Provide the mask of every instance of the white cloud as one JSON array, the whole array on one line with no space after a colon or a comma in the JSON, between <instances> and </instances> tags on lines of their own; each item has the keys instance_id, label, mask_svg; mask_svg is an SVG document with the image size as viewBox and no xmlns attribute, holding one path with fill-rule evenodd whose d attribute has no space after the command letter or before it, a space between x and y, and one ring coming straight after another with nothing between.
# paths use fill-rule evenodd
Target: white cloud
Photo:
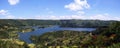
<instances>
[{"instance_id":1,"label":"white cloud","mask_svg":"<svg viewBox=\"0 0 120 48\"><path fill-rule=\"evenodd\" d=\"M6 10L2 10L4 9L0 10L0 15L7 15L8 13L8 11Z\"/></svg>"},{"instance_id":2,"label":"white cloud","mask_svg":"<svg viewBox=\"0 0 120 48\"><path fill-rule=\"evenodd\" d=\"M19 1L19 0L8 0L9 4L11 5L15 5L20 2Z\"/></svg>"},{"instance_id":3,"label":"white cloud","mask_svg":"<svg viewBox=\"0 0 120 48\"><path fill-rule=\"evenodd\" d=\"M88 19L97 20L119 20L120 22L120 17L118 16L114 17L116 16L112 16L106 13L104 14L98 14L90 16L84 16L85 12L84 13L84 9L89 9L90 7L90 6L87 1L88 0L73 0L75 1L70 3L70 4L63 6L66 8L72 11L76 11L74 12L78 14L74 15L66 16L62 16L64 20L65 19L86 19L90 20ZM62 19L60 16L59 19Z\"/></svg>"},{"instance_id":4,"label":"white cloud","mask_svg":"<svg viewBox=\"0 0 120 48\"><path fill-rule=\"evenodd\" d=\"M9 19L14 19L16 17L12 15L8 15L4 18Z\"/></svg>"},{"instance_id":5,"label":"white cloud","mask_svg":"<svg viewBox=\"0 0 120 48\"><path fill-rule=\"evenodd\" d=\"M91 16L90 15L90 19L98 19L105 20L109 20L110 18L111 17L104 14L97 14L99 15Z\"/></svg>"},{"instance_id":6,"label":"white cloud","mask_svg":"<svg viewBox=\"0 0 120 48\"><path fill-rule=\"evenodd\" d=\"M88 17L91 19L95 19L104 20L119 20L120 22L120 17L110 16L111 15L104 13L106 14L100 14Z\"/></svg>"},{"instance_id":7,"label":"white cloud","mask_svg":"<svg viewBox=\"0 0 120 48\"><path fill-rule=\"evenodd\" d=\"M66 8L72 11L76 11L74 12L78 14L76 15L81 15L85 14L84 9L89 9L90 7L90 6L87 2L87 0L73 0L75 1L70 3L70 4L63 6Z\"/></svg>"},{"instance_id":8,"label":"white cloud","mask_svg":"<svg viewBox=\"0 0 120 48\"><path fill-rule=\"evenodd\" d=\"M70 15L66 16L56 16L53 15L49 16L36 16L33 18L38 19L50 19L54 20L65 19L88 19L84 16L74 15L68 16Z\"/></svg>"},{"instance_id":9,"label":"white cloud","mask_svg":"<svg viewBox=\"0 0 120 48\"><path fill-rule=\"evenodd\" d=\"M47 16L35 16L34 19L42 19L46 20L50 19L54 20L67 19L82 19L86 20L84 19L91 20L116 20L120 21L120 17L115 17L111 16L108 14L96 14L98 15L88 16L77 15L73 15L61 16L53 16L55 15Z\"/></svg>"},{"instance_id":10,"label":"white cloud","mask_svg":"<svg viewBox=\"0 0 120 48\"><path fill-rule=\"evenodd\" d=\"M2 10L4 9L0 10L0 19L12 19L16 17L12 15L7 11L9 10Z\"/></svg>"},{"instance_id":11,"label":"white cloud","mask_svg":"<svg viewBox=\"0 0 120 48\"><path fill-rule=\"evenodd\" d=\"M90 8L90 6L87 2L87 0L73 0L75 1L69 4L64 6L64 7L69 9L73 11L80 11L81 10Z\"/></svg>"}]
</instances>

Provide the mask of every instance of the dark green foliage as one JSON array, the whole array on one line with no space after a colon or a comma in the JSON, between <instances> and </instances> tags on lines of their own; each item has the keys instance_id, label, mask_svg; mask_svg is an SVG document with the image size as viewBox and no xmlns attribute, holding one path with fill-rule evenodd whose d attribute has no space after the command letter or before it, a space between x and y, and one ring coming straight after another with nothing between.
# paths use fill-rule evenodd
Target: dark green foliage
<instances>
[{"instance_id":1,"label":"dark green foliage","mask_svg":"<svg viewBox=\"0 0 120 48\"><path fill-rule=\"evenodd\" d=\"M21 45L14 43L14 41L12 40L7 41L6 39L6 41L2 40L0 40L0 48L28 48L28 45L27 44Z\"/></svg>"},{"instance_id":2,"label":"dark green foliage","mask_svg":"<svg viewBox=\"0 0 120 48\"><path fill-rule=\"evenodd\" d=\"M105 27L109 25L110 25L111 22L115 22L113 21L107 21L95 20L60 20L61 22L60 23L61 27L84 27L82 28L86 27L93 28L101 27Z\"/></svg>"},{"instance_id":3,"label":"dark green foliage","mask_svg":"<svg viewBox=\"0 0 120 48\"><path fill-rule=\"evenodd\" d=\"M43 34L39 36L31 36L31 38L30 38L33 42L35 44L35 48L49 48L47 47L56 48L119 48L120 46L120 22L118 21L108 21L92 20L30 20L32 19L26 20L19 20L7 19L9 20L4 19L0 19L0 48L29 48L28 44L26 43L25 43L22 45L20 45L14 42L15 40L13 39L18 39L18 35L16 35L17 33L18 32L22 30L24 28L25 30L24 26L37 26L39 25L44 27L44 25L59 25L63 27L90 27L94 28L93 27L97 28L96 31L90 32L92 33L86 32L70 31L60 31L50 32Z\"/></svg>"},{"instance_id":4,"label":"dark green foliage","mask_svg":"<svg viewBox=\"0 0 120 48\"><path fill-rule=\"evenodd\" d=\"M0 19L0 25L11 24L9 25L20 26L30 26L43 25L58 25L59 24L59 20L34 20L30 19L26 20L21 20L17 19L19 20L15 19L17 20L11 19Z\"/></svg>"},{"instance_id":5,"label":"dark green foliage","mask_svg":"<svg viewBox=\"0 0 120 48\"><path fill-rule=\"evenodd\" d=\"M4 31L0 31L0 39L3 38L8 38L9 37L8 33Z\"/></svg>"},{"instance_id":6,"label":"dark green foliage","mask_svg":"<svg viewBox=\"0 0 120 48\"><path fill-rule=\"evenodd\" d=\"M34 43L38 45L49 46L74 46L72 45L78 46L85 43L85 42L86 41L91 41L86 37L90 37L91 36L87 33L85 33L74 31L59 31L55 32L49 32L42 35L38 37L36 36L32 36L32 38L31 38ZM89 35L85 37L84 35ZM83 39L87 39L85 40ZM34 38L34 39L33 40L33 38ZM87 43L89 42L86 42Z\"/></svg>"},{"instance_id":7,"label":"dark green foliage","mask_svg":"<svg viewBox=\"0 0 120 48\"><path fill-rule=\"evenodd\" d=\"M35 36L30 38L34 38L34 40L32 39L33 42L37 45L43 45L40 47L53 47L51 48L60 47L64 47L62 48L67 47L72 48L74 46L78 48L81 48L79 47L84 48L100 48L98 47L103 48L111 48L115 47L115 48L119 47L120 43L119 45L120 41L120 29L119 31L120 27L120 22L112 22L109 27L105 28L101 27L99 28L95 31L91 33L87 32L83 32L71 31L63 31L49 32L44 34L40 36Z\"/></svg>"},{"instance_id":8,"label":"dark green foliage","mask_svg":"<svg viewBox=\"0 0 120 48\"><path fill-rule=\"evenodd\" d=\"M35 20L31 19L25 20L15 19L17 20L11 19L6 19L8 20L4 19L0 19L0 25L3 25L7 24L17 26L31 26L44 25L60 25L62 27L94 27L107 26L112 22L115 22L113 21L108 21L94 20Z\"/></svg>"},{"instance_id":9,"label":"dark green foliage","mask_svg":"<svg viewBox=\"0 0 120 48\"><path fill-rule=\"evenodd\" d=\"M97 39L96 41L103 44L106 46L109 46L116 43L120 43L120 22L116 21L117 22L112 22L109 26L108 28L98 28L97 30L93 32L95 36L96 34L97 36L98 41ZM102 43L102 42L103 42L104 43Z\"/></svg>"}]
</instances>

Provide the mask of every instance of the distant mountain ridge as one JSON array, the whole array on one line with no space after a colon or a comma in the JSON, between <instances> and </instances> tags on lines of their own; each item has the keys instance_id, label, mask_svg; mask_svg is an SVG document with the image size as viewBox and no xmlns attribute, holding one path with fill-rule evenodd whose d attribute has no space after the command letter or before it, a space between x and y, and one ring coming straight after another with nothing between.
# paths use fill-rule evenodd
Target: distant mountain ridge
<instances>
[{"instance_id":1,"label":"distant mountain ridge","mask_svg":"<svg viewBox=\"0 0 120 48\"><path fill-rule=\"evenodd\" d=\"M44 20L30 19L0 19L0 25L4 24L5 26L5 24L8 25L6 24L17 26L30 26L43 25L60 25L64 27L75 27L84 26L88 27L97 26L107 26L111 23L116 21L111 20L111 21L97 20L73 20L75 19L67 20Z\"/></svg>"}]
</instances>

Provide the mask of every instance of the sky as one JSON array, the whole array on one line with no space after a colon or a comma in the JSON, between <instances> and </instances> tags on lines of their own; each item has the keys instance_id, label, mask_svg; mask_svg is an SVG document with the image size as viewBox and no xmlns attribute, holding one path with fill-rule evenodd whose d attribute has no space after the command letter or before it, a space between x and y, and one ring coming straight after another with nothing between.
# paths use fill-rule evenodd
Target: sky
<instances>
[{"instance_id":1,"label":"sky","mask_svg":"<svg viewBox=\"0 0 120 48\"><path fill-rule=\"evenodd\" d=\"M54 20L61 19L82 19L87 20L85 19L92 20L90 19L95 20L119 20L120 22L120 0L0 0L0 19L50 19Z\"/></svg>"}]
</instances>

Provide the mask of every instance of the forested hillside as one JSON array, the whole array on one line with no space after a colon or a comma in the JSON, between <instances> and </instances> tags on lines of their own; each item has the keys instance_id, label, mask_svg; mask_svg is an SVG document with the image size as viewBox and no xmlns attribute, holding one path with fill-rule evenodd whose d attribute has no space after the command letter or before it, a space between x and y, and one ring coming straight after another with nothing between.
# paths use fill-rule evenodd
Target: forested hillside
<instances>
[{"instance_id":1,"label":"forested hillside","mask_svg":"<svg viewBox=\"0 0 120 48\"><path fill-rule=\"evenodd\" d=\"M62 27L92 27L103 26L107 26L111 23L115 21L109 21L95 20L31 20L33 19L24 20L20 19L22 20L18 19L0 19L0 25L3 25L1 24L5 25L6 24L18 26L31 26L44 25L60 25Z\"/></svg>"},{"instance_id":2,"label":"forested hillside","mask_svg":"<svg viewBox=\"0 0 120 48\"><path fill-rule=\"evenodd\" d=\"M59 47L64 48L116 48L120 47L120 21L109 21L93 20L19 20L15 19L17 20L9 19L0 19L0 48L49 48L47 47L52 48L61 48ZM87 32L71 31L58 31L50 32L37 36L31 36L31 38L30 39L34 42L31 44L29 44L21 40L18 39L19 35L16 33L24 31L27 29L23 27L26 26L37 26L41 25L39 26L48 25L60 25L62 27L95 27L96 29L96 30L91 32ZM30 28L30 31L32 31L32 28Z\"/></svg>"},{"instance_id":3,"label":"forested hillside","mask_svg":"<svg viewBox=\"0 0 120 48\"><path fill-rule=\"evenodd\" d=\"M36 44L36 48L45 48L43 47L48 48L48 47L51 48L119 48L120 46L120 22L113 22L115 23L111 23L108 28L99 28L95 31L91 32L85 32L71 31L63 31L49 32L39 36L31 36L31 40Z\"/></svg>"}]
</instances>

